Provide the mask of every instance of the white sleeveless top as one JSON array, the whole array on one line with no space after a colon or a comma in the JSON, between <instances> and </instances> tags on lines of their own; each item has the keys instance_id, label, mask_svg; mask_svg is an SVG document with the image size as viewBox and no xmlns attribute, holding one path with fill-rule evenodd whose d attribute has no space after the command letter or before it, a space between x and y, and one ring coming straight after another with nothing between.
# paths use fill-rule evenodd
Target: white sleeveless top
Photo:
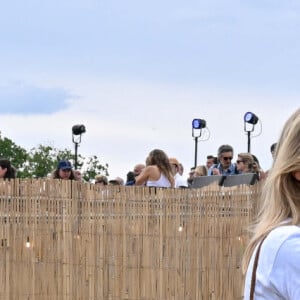
<instances>
[{"instance_id":1,"label":"white sleeveless top","mask_svg":"<svg viewBox=\"0 0 300 300\"><path fill-rule=\"evenodd\" d=\"M167 188L171 187L171 183L170 182L167 178L166 176L161 173L161 174L160 178L156 181L147 181L146 186L151 187L163 187Z\"/></svg>"}]
</instances>

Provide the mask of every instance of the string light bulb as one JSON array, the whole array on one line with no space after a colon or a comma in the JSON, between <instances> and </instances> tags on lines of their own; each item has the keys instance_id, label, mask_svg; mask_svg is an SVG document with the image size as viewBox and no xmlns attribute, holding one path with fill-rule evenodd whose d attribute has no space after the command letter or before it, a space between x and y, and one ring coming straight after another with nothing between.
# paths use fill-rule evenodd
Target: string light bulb
<instances>
[{"instance_id":1,"label":"string light bulb","mask_svg":"<svg viewBox=\"0 0 300 300\"><path fill-rule=\"evenodd\" d=\"M30 248L31 244L30 245L29 235L27 238L26 244L26 248Z\"/></svg>"}]
</instances>

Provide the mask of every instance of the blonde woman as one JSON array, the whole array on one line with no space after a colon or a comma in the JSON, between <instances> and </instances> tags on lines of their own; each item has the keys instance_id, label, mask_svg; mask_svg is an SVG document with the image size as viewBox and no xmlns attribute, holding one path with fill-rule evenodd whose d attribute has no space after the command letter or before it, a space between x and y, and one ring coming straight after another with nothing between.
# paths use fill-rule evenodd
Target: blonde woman
<instances>
[{"instance_id":1,"label":"blonde woman","mask_svg":"<svg viewBox=\"0 0 300 300\"><path fill-rule=\"evenodd\" d=\"M252 173L253 171L253 167L254 161L253 156L249 153L239 153L238 156L238 158L236 162L237 169L240 175L241 174L248 173Z\"/></svg>"},{"instance_id":2,"label":"blonde woman","mask_svg":"<svg viewBox=\"0 0 300 300\"><path fill-rule=\"evenodd\" d=\"M257 300L264 299L276 300L279 299L300 300L300 294L300 179L300 109L298 109L287 121L282 131L276 150L275 159L269 174L264 183L262 194L262 198L263 204L256 224L254 228L254 234L244 254L243 265L243 269L246 273L244 296L244 300L253 299Z\"/></svg>"},{"instance_id":3,"label":"blonde woman","mask_svg":"<svg viewBox=\"0 0 300 300\"><path fill-rule=\"evenodd\" d=\"M174 177L172 171L171 165L168 157L165 152L159 149L153 149L149 154L146 160L146 167L142 171L136 178L136 185L145 185L151 187L174 187L175 183Z\"/></svg>"},{"instance_id":4,"label":"blonde woman","mask_svg":"<svg viewBox=\"0 0 300 300\"><path fill-rule=\"evenodd\" d=\"M195 177L203 176L207 176L208 172L206 165L200 165L195 168L192 176Z\"/></svg>"}]
</instances>

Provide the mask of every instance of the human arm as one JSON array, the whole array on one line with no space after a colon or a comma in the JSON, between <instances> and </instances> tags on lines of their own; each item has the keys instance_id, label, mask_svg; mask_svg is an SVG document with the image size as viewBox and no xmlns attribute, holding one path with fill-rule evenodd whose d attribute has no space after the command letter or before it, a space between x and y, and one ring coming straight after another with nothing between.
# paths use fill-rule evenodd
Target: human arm
<instances>
[{"instance_id":1,"label":"human arm","mask_svg":"<svg viewBox=\"0 0 300 300\"><path fill-rule=\"evenodd\" d=\"M145 183L146 183L148 179L149 181L149 176L151 172L149 171L151 171L149 167L150 166L145 167L139 175L135 177L135 185L145 185Z\"/></svg>"}]
</instances>

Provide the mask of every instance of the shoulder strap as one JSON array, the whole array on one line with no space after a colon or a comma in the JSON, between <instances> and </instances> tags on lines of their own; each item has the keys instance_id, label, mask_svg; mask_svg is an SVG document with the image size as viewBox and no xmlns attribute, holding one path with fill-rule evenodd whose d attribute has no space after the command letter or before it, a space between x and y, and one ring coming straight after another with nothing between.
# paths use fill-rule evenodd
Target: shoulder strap
<instances>
[{"instance_id":1,"label":"shoulder strap","mask_svg":"<svg viewBox=\"0 0 300 300\"><path fill-rule=\"evenodd\" d=\"M261 247L263 242L267 236L267 234L261 241L258 247L255 257L253 267L251 282L250 295L250 300L254 300L254 295L256 279L256 274L258 263Z\"/></svg>"}]
</instances>

